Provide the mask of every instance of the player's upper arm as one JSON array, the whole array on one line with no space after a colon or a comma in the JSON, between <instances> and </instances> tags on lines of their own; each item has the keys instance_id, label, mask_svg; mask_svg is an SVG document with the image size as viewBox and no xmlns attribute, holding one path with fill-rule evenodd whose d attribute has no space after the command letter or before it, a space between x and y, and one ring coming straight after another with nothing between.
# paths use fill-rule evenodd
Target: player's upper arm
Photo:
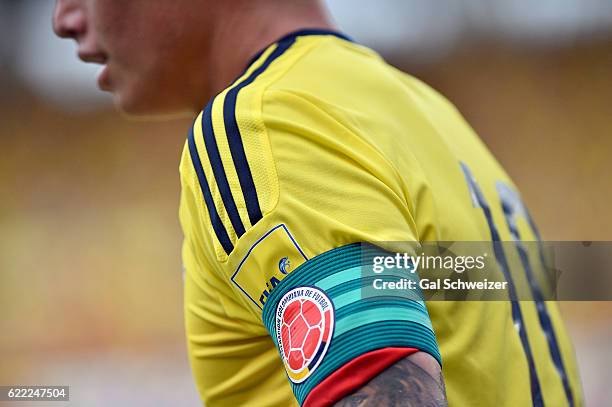
<instances>
[{"instance_id":1,"label":"player's upper arm","mask_svg":"<svg viewBox=\"0 0 612 407\"><path fill-rule=\"evenodd\" d=\"M371 264L374 257L389 254L378 247L387 242L418 242L411 199L407 196L394 169L377 150L342 125L340 121L303 96L276 90L263 95L263 114L255 115L247 109L237 115L235 128L215 119L216 105L210 106L196 122L190 143L190 159L195 167L205 204L201 227L209 232L208 241L202 243L209 261L232 288L236 296L250 314L264 325L277 348L296 398L301 405L328 405L352 393L396 363L417 352L424 352L440 364L440 355L425 303L388 290L379 295L367 288L372 284ZM328 404L320 403L321 393L326 395Z\"/></svg>"},{"instance_id":2,"label":"player's upper arm","mask_svg":"<svg viewBox=\"0 0 612 407\"><path fill-rule=\"evenodd\" d=\"M334 407L352 407L356 406L365 407L447 407L444 381L438 361L430 355L424 352L418 352L395 363L354 392L338 401L333 400L327 401L327 390L331 386L319 385L309 397L316 400L318 405L334 405Z\"/></svg>"}]
</instances>

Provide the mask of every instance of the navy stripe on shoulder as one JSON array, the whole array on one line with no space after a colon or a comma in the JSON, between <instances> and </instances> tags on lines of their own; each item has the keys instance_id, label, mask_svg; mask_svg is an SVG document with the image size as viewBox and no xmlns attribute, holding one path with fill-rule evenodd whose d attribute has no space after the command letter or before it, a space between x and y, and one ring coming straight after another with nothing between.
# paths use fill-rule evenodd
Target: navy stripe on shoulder
<instances>
[{"instance_id":1,"label":"navy stripe on shoulder","mask_svg":"<svg viewBox=\"0 0 612 407\"><path fill-rule=\"evenodd\" d=\"M208 211L213 229L217 237L225 252L229 255L233 251L233 246L221 219L220 218L215 206L209 186L199 157L192 127L189 134L188 141L191 159L194 166Z\"/></svg>"},{"instance_id":2,"label":"navy stripe on shoulder","mask_svg":"<svg viewBox=\"0 0 612 407\"><path fill-rule=\"evenodd\" d=\"M254 225L263 217L251 171L248 163L236 117L236 103L239 92L245 87L254 82L254 80L266 70L272 62L282 55L288 49L292 46L295 41L296 37L291 37L283 41L279 42L277 48L269 55L264 63L252 72L250 76L229 90L225 98L224 107L224 114L225 128L232 157L238 176L246 204L251 225Z\"/></svg>"},{"instance_id":3,"label":"navy stripe on shoulder","mask_svg":"<svg viewBox=\"0 0 612 407\"><path fill-rule=\"evenodd\" d=\"M219 151L212 123L212 109L213 99L208 104L203 112L201 121L203 136L209 159L216 182L226 210L229 216L232 225L239 239L245 232L245 228L240 217L227 177Z\"/></svg>"}]
</instances>

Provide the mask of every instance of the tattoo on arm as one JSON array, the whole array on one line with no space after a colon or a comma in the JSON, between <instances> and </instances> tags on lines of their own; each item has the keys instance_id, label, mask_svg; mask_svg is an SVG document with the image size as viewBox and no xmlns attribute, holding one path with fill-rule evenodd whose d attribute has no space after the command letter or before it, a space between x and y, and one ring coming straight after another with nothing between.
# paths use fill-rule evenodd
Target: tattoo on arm
<instances>
[{"instance_id":1,"label":"tattoo on arm","mask_svg":"<svg viewBox=\"0 0 612 407\"><path fill-rule=\"evenodd\" d=\"M423 352L419 352L404 359L389 368L351 395L336 403L334 407L410 407L414 406L425 407L447 407L444 383L441 370L436 360Z\"/></svg>"}]
</instances>

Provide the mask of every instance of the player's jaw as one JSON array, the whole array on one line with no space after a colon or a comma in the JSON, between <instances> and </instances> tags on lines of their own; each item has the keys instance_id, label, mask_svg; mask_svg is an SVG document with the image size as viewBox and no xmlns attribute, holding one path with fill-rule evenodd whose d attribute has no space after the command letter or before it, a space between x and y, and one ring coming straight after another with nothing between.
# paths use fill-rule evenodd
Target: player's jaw
<instances>
[{"instance_id":1,"label":"player's jaw","mask_svg":"<svg viewBox=\"0 0 612 407\"><path fill-rule=\"evenodd\" d=\"M148 64L144 58L137 58L114 59L112 54L105 62L98 76L98 85L101 90L112 93L114 103L117 108L128 115L141 116L163 116L191 112L187 101L185 100L190 89L184 89L184 82L188 81L164 66L163 62L156 61L152 58Z\"/></svg>"},{"instance_id":2,"label":"player's jaw","mask_svg":"<svg viewBox=\"0 0 612 407\"><path fill-rule=\"evenodd\" d=\"M115 104L122 110L128 113L137 108L137 103L133 101L135 92L130 88L134 88L134 82L139 82L139 76L144 76L133 71L138 71L139 62L137 61L138 55L127 52L121 53L121 49L114 52L109 51L101 45L97 35L90 32L86 36L74 38L78 45L77 55L80 60L87 63L99 64L100 68L97 78L97 85L103 91L112 93L114 98Z\"/></svg>"},{"instance_id":3,"label":"player's jaw","mask_svg":"<svg viewBox=\"0 0 612 407\"><path fill-rule=\"evenodd\" d=\"M186 97L183 92L178 99L176 93L180 84L174 83L177 75L173 72L161 61L156 60L158 56L153 56L148 52L149 58L145 58L142 53L123 52L120 48L116 53L104 51L99 47L86 49L79 47L78 56L84 62L100 64L101 66L97 79L97 85L101 90L112 94L114 103L120 110L129 115L164 115L176 113L186 110L182 98Z\"/></svg>"},{"instance_id":4,"label":"player's jaw","mask_svg":"<svg viewBox=\"0 0 612 407\"><path fill-rule=\"evenodd\" d=\"M189 66L194 57L190 54L186 60L181 54L176 52L177 44L189 43L177 37L178 28L166 27L160 31L161 24L180 10L186 12L188 3L180 8L176 7L169 18L166 14L165 2L148 2L148 0L131 0L127 4L121 0L57 0L53 18L53 29L59 37L75 40L78 46L78 56L82 61L102 65L97 80L98 87L113 94L114 102L119 109L129 114L142 115L153 115L173 113L184 110L190 101L185 100L191 89L185 89L186 81L185 75L179 71L180 67Z\"/></svg>"}]
</instances>

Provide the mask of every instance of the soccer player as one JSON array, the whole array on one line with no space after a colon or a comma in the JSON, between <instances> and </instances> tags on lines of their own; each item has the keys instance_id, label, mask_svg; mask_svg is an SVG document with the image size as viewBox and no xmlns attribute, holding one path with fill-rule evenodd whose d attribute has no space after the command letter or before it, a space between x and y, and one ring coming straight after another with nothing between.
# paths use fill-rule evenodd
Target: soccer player
<instances>
[{"instance_id":1,"label":"soccer player","mask_svg":"<svg viewBox=\"0 0 612 407\"><path fill-rule=\"evenodd\" d=\"M580 385L571 346L555 304L536 297L534 301L419 301L398 295L364 296L361 290L369 283L360 271L368 254L383 252L365 243L402 242L535 240L538 236L511 180L455 108L426 84L389 66L380 56L341 33L330 22L322 2L315 0L57 0L53 26L58 35L77 40L81 60L103 64L98 86L113 93L117 107L131 114L158 115L188 113L196 117L188 134L180 168L182 187L180 218L184 230L185 312L189 356L199 392L207 407L224 406L500 406L577 406L582 404ZM507 278L510 252L494 251L500 272Z\"/></svg>"}]
</instances>

